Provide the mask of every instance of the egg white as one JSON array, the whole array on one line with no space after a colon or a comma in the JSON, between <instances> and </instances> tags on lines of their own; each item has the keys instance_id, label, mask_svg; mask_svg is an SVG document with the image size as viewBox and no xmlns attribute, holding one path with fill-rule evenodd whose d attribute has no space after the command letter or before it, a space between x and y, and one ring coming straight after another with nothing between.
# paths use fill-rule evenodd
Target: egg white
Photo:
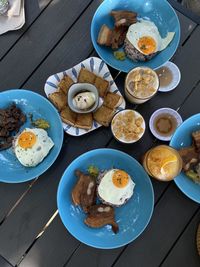
<instances>
[{"instance_id":1,"label":"egg white","mask_svg":"<svg viewBox=\"0 0 200 267\"><path fill-rule=\"evenodd\" d=\"M142 19L136 23L131 25L128 30L126 37L133 46L139 51L143 54L143 53L138 46L138 42L140 38L147 36L149 36L153 38L155 40L156 44L156 48L155 52L161 51L165 49L169 44L172 40L174 36L175 32L168 32L165 38L163 38L161 37L157 27L154 23L154 22Z\"/></svg>"},{"instance_id":2,"label":"egg white","mask_svg":"<svg viewBox=\"0 0 200 267\"><path fill-rule=\"evenodd\" d=\"M119 169L111 169L104 175L99 184L97 189L99 197L105 202L110 204L113 205L120 206L124 204L133 194L133 189L134 191L135 184L132 180L130 176L129 175L129 180L127 185L125 187L121 188L116 187L113 183L112 180L113 174Z\"/></svg>"},{"instance_id":3,"label":"egg white","mask_svg":"<svg viewBox=\"0 0 200 267\"><path fill-rule=\"evenodd\" d=\"M15 138L14 145L14 151L17 158L20 162L23 165L27 167L33 167L37 165L46 157L50 150L54 145L52 139L48 136L46 131L42 129L36 128L31 129L29 128L25 128L21 133L21 134L28 131L28 132L32 132L36 137L36 143L30 148L26 148L26 149L21 147L18 142L19 138L20 135Z\"/></svg>"}]
</instances>

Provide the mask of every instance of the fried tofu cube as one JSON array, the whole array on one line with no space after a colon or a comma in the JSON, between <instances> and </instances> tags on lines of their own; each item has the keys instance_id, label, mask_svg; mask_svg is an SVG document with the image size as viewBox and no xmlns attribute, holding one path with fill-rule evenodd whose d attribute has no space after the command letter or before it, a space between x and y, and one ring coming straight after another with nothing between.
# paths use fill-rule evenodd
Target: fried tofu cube
<instances>
[{"instance_id":1,"label":"fried tofu cube","mask_svg":"<svg viewBox=\"0 0 200 267\"><path fill-rule=\"evenodd\" d=\"M99 96L102 97L104 97L106 94L109 88L109 82L98 76L97 76L94 83L95 87L97 88L99 92Z\"/></svg>"},{"instance_id":2,"label":"fried tofu cube","mask_svg":"<svg viewBox=\"0 0 200 267\"><path fill-rule=\"evenodd\" d=\"M75 123L75 127L76 127L88 130L92 128L93 120L93 118L92 113L83 113L81 114L77 114L76 122Z\"/></svg>"},{"instance_id":3,"label":"fried tofu cube","mask_svg":"<svg viewBox=\"0 0 200 267\"><path fill-rule=\"evenodd\" d=\"M48 96L50 100L55 106L59 111L66 107L67 102L66 95L64 93L56 91L56 92L53 93Z\"/></svg>"},{"instance_id":4,"label":"fried tofu cube","mask_svg":"<svg viewBox=\"0 0 200 267\"><path fill-rule=\"evenodd\" d=\"M105 126L108 127L113 117L114 113L114 109L111 109L103 105L96 111L95 111L93 115L95 120L100 124Z\"/></svg>"},{"instance_id":5,"label":"fried tofu cube","mask_svg":"<svg viewBox=\"0 0 200 267\"><path fill-rule=\"evenodd\" d=\"M87 83L94 84L94 83L96 76L95 74L84 68L81 68L81 69L78 76L78 82L81 83Z\"/></svg>"},{"instance_id":6,"label":"fried tofu cube","mask_svg":"<svg viewBox=\"0 0 200 267\"><path fill-rule=\"evenodd\" d=\"M58 90L61 91L66 95L68 94L69 89L74 82L68 75L64 76L63 78L58 85Z\"/></svg>"},{"instance_id":7,"label":"fried tofu cube","mask_svg":"<svg viewBox=\"0 0 200 267\"><path fill-rule=\"evenodd\" d=\"M119 95L115 93L109 92L108 92L105 97L104 100L104 106L108 107L109 108L113 109L121 105L123 98Z\"/></svg>"},{"instance_id":8,"label":"fried tofu cube","mask_svg":"<svg viewBox=\"0 0 200 267\"><path fill-rule=\"evenodd\" d=\"M63 122L73 126L75 125L76 117L77 117L77 113L74 112L67 106L61 111L60 116L61 114L61 118Z\"/></svg>"}]
</instances>

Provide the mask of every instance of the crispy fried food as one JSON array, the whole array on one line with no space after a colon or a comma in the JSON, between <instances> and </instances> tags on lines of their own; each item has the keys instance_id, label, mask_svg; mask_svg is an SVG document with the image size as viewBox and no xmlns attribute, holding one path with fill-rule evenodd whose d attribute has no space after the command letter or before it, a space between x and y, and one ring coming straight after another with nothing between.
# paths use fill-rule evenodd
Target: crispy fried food
<instances>
[{"instance_id":1,"label":"crispy fried food","mask_svg":"<svg viewBox=\"0 0 200 267\"><path fill-rule=\"evenodd\" d=\"M95 111L93 115L95 120L99 123L107 127L109 126L109 124L111 121L114 114L114 109L111 109L103 105L96 111Z\"/></svg>"},{"instance_id":2,"label":"crispy fried food","mask_svg":"<svg viewBox=\"0 0 200 267\"><path fill-rule=\"evenodd\" d=\"M98 76L97 75L94 83L94 84L96 88L97 88L99 92L99 96L102 97L104 97L106 94L109 88L109 82Z\"/></svg>"},{"instance_id":3,"label":"crispy fried food","mask_svg":"<svg viewBox=\"0 0 200 267\"><path fill-rule=\"evenodd\" d=\"M74 81L67 75L65 75L58 85L58 90L61 91L66 95L68 94L68 91L72 84L74 84Z\"/></svg>"},{"instance_id":4,"label":"crispy fried food","mask_svg":"<svg viewBox=\"0 0 200 267\"><path fill-rule=\"evenodd\" d=\"M199 156L194 146L190 146L190 147L183 148L179 150L179 153L182 159L183 163L183 170L186 171L190 170L194 164L195 165L198 162L199 158Z\"/></svg>"},{"instance_id":5,"label":"crispy fried food","mask_svg":"<svg viewBox=\"0 0 200 267\"><path fill-rule=\"evenodd\" d=\"M122 96L119 95L115 93L109 92L108 92L104 99L104 106L105 106L109 108L113 109L121 105L123 99Z\"/></svg>"},{"instance_id":6,"label":"crispy fried food","mask_svg":"<svg viewBox=\"0 0 200 267\"><path fill-rule=\"evenodd\" d=\"M63 122L73 126L75 125L75 121L76 121L77 114L71 110L67 105L61 112L61 114L60 112L61 118Z\"/></svg>"},{"instance_id":7,"label":"crispy fried food","mask_svg":"<svg viewBox=\"0 0 200 267\"><path fill-rule=\"evenodd\" d=\"M76 170L75 175L77 176L78 180L75 186L72 191L72 199L74 204L76 205L80 205L83 209L86 213L90 207L95 204L96 200L96 183L95 179L91 176L90 175L86 175L80 171L78 170Z\"/></svg>"},{"instance_id":8,"label":"crispy fried food","mask_svg":"<svg viewBox=\"0 0 200 267\"><path fill-rule=\"evenodd\" d=\"M50 100L55 106L59 111L66 107L67 102L66 97L67 96L63 93L61 92L57 92L57 91L49 95L49 98Z\"/></svg>"},{"instance_id":9,"label":"crispy fried food","mask_svg":"<svg viewBox=\"0 0 200 267\"><path fill-rule=\"evenodd\" d=\"M118 11L113 11L109 14L114 17L115 21L115 25L116 27L123 26L127 26L127 27L137 22L137 13L135 12L123 10L116 10Z\"/></svg>"},{"instance_id":10,"label":"crispy fried food","mask_svg":"<svg viewBox=\"0 0 200 267\"><path fill-rule=\"evenodd\" d=\"M122 46L126 37L126 34L128 30L128 27L124 26L118 26L120 27L115 27L113 31L112 36L111 46L113 50L117 49L121 46Z\"/></svg>"},{"instance_id":11,"label":"crispy fried food","mask_svg":"<svg viewBox=\"0 0 200 267\"><path fill-rule=\"evenodd\" d=\"M78 76L78 82L81 83L89 83L94 84L94 83L96 76L95 74L84 68L81 68L81 69Z\"/></svg>"},{"instance_id":12,"label":"crispy fried food","mask_svg":"<svg viewBox=\"0 0 200 267\"><path fill-rule=\"evenodd\" d=\"M88 211L88 215L84 222L87 225L90 227L95 228L99 228L109 224L110 225L112 226L112 229L114 233L117 233L119 230L118 224L115 221L115 219L114 208L108 205L100 204L92 206L91 206Z\"/></svg>"},{"instance_id":13,"label":"crispy fried food","mask_svg":"<svg viewBox=\"0 0 200 267\"><path fill-rule=\"evenodd\" d=\"M93 119L92 114L93 113L86 113L84 114L77 114L76 120L75 123L75 127L76 127L88 130L92 128Z\"/></svg>"},{"instance_id":14,"label":"crispy fried food","mask_svg":"<svg viewBox=\"0 0 200 267\"><path fill-rule=\"evenodd\" d=\"M110 46L112 45L112 34L113 32L107 25L103 24L99 32L98 36L97 43L101 45Z\"/></svg>"}]
</instances>

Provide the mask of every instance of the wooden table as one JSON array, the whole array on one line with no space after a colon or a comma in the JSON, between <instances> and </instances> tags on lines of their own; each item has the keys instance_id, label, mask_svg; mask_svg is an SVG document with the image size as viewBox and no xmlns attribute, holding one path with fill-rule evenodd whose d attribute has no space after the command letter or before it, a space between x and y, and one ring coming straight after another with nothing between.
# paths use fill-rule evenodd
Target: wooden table
<instances>
[{"instance_id":1,"label":"wooden table","mask_svg":"<svg viewBox=\"0 0 200 267\"><path fill-rule=\"evenodd\" d=\"M198 267L200 263L197 253L195 239L197 227L200 220L200 212L199 205L183 195L173 182L163 183L152 180L155 193L155 206L153 216L150 223L141 236L127 246L111 250L99 250L82 244L70 235L63 225L57 212L56 197L58 184L65 169L77 156L92 149L105 147L119 149L138 159L149 147L158 142L147 129L142 140L135 144L128 146L117 143L113 138L110 129L102 127L97 130L81 137L73 137L65 135L63 146L58 158L51 168L40 177L30 182L19 184L10 184L0 183L0 267L18 266L23 267L77 267L81 266L94 267L146 266L151 267L161 266L166 267L180 266L185 267ZM45 96L43 89L46 78L52 74L67 69L92 55L96 56L90 37L90 28L91 20L95 11L101 2L100 0L40 0L36 1L26 1L26 24L22 29L2 35L0 39L0 91L12 88L25 88ZM176 90L168 94L160 93L148 102L140 106L129 106L137 109L144 117L147 123L152 112L161 107L170 107L178 110L184 119L200 111L199 105L200 95L200 28L197 17L187 17L188 12L172 0L170 2L175 6L181 25L181 39L179 47L172 60L177 64L181 71L182 79ZM122 93L125 74L110 69L115 81Z\"/></svg>"}]
</instances>

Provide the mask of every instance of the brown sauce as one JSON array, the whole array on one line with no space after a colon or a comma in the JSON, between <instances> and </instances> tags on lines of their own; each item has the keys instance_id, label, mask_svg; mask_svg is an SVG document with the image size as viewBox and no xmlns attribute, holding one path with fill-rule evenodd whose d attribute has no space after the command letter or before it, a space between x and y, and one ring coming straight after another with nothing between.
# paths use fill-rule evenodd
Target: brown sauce
<instances>
[{"instance_id":1,"label":"brown sauce","mask_svg":"<svg viewBox=\"0 0 200 267\"><path fill-rule=\"evenodd\" d=\"M172 82L173 76L173 75L170 69L166 67L162 67L157 70L156 71L157 74L159 78L160 83L160 87L166 87Z\"/></svg>"},{"instance_id":2,"label":"brown sauce","mask_svg":"<svg viewBox=\"0 0 200 267\"><path fill-rule=\"evenodd\" d=\"M168 136L172 135L175 130L177 127L177 123L176 119L172 116L168 114L159 114L155 119L154 123L154 127L159 134L163 136Z\"/></svg>"}]
</instances>

